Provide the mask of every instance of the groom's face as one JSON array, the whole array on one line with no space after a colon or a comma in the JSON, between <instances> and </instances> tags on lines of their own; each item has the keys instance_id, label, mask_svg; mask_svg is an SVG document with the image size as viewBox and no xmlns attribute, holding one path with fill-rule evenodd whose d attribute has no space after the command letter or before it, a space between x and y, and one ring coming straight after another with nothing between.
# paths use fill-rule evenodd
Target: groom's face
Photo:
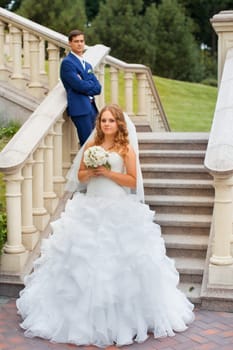
<instances>
[{"instance_id":1,"label":"groom's face","mask_svg":"<svg viewBox=\"0 0 233 350\"><path fill-rule=\"evenodd\" d=\"M70 42L69 40L69 45L72 51L76 54L80 56L82 56L83 52L84 52L85 44L84 35L76 35L78 36L74 36Z\"/></svg>"}]
</instances>

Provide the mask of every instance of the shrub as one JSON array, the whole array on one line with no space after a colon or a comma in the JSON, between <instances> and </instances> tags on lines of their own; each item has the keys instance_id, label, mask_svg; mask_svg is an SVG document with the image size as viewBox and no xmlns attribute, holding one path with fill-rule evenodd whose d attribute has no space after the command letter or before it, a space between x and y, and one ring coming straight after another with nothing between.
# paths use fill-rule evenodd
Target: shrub
<instances>
[{"instance_id":1,"label":"shrub","mask_svg":"<svg viewBox=\"0 0 233 350\"><path fill-rule=\"evenodd\" d=\"M0 139L5 138L3 137L10 138L18 131L18 130L20 126L19 124L15 123L9 123L9 125L7 126L0 127Z\"/></svg>"},{"instance_id":2,"label":"shrub","mask_svg":"<svg viewBox=\"0 0 233 350\"><path fill-rule=\"evenodd\" d=\"M7 220L6 213L1 210L0 215L0 255L2 252L2 250L7 238Z\"/></svg>"},{"instance_id":3,"label":"shrub","mask_svg":"<svg viewBox=\"0 0 233 350\"><path fill-rule=\"evenodd\" d=\"M207 78L201 81L202 84L212 86L217 87L218 84L217 79L213 78Z\"/></svg>"}]
</instances>

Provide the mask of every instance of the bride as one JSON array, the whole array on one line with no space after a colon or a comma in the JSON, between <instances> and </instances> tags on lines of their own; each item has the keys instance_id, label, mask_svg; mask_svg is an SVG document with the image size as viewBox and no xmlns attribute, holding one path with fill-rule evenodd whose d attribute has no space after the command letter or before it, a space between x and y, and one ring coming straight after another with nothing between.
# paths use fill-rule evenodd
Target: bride
<instances>
[{"instance_id":1,"label":"bride","mask_svg":"<svg viewBox=\"0 0 233 350\"><path fill-rule=\"evenodd\" d=\"M155 338L175 335L175 332L184 331L194 318L193 306L178 288L179 277L173 261L166 256L165 247L159 225L154 222L154 214L143 201L143 190L135 129L129 119L117 105L107 105L101 111L97 119L95 132L81 150L77 158L78 174L76 185L79 189L86 185L86 193L76 191L72 199L68 201L64 212L58 220L52 223L53 235L42 241L41 256L34 262L34 270L25 280L25 287L21 292L16 304L22 319L21 327L25 330L25 335L29 337L37 336L56 342L105 347L112 344L119 346L147 340L149 333L153 333Z\"/></svg>"}]
</instances>

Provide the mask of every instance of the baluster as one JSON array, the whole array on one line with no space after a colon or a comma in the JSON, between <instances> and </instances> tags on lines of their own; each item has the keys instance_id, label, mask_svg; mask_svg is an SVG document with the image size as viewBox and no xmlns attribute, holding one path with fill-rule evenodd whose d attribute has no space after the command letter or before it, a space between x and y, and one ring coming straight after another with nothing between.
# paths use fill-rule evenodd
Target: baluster
<instances>
[{"instance_id":1,"label":"baluster","mask_svg":"<svg viewBox=\"0 0 233 350\"><path fill-rule=\"evenodd\" d=\"M151 120L150 124L153 131L162 131L161 128L160 121L160 117L158 109L156 104L154 100L153 99L153 95L152 97L152 109Z\"/></svg>"},{"instance_id":2,"label":"baluster","mask_svg":"<svg viewBox=\"0 0 233 350\"><path fill-rule=\"evenodd\" d=\"M40 75L39 68L40 70L39 63L39 39L36 35L32 34L31 33L29 37L30 51L30 82L28 85L28 89L29 93L38 98L40 98L44 97L45 90L42 85L40 81Z\"/></svg>"},{"instance_id":3,"label":"baluster","mask_svg":"<svg viewBox=\"0 0 233 350\"><path fill-rule=\"evenodd\" d=\"M21 181L24 179L21 175L21 170L16 173L11 175L7 175L5 178L6 184L6 202L7 224L7 242L4 247L3 253L1 257L1 271L15 272L22 271L28 256L28 253L22 243L21 222Z\"/></svg>"},{"instance_id":4,"label":"baluster","mask_svg":"<svg viewBox=\"0 0 233 350\"><path fill-rule=\"evenodd\" d=\"M72 161L73 159L76 155L79 148L79 141L77 133L77 130L73 123L72 123L70 119L71 125L70 135L71 141L71 157Z\"/></svg>"},{"instance_id":5,"label":"baluster","mask_svg":"<svg viewBox=\"0 0 233 350\"><path fill-rule=\"evenodd\" d=\"M70 168L71 164L71 131L73 127L71 119L67 115L65 111L63 115L65 121L63 125L63 136L62 141L63 145L62 149L63 159L63 176L65 177L67 173L67 172Z\"/></svg>"},{"instance_id":6,"label":"baluster","mask_svg":"<svg viewBox=\"0 0 233 350\"><path fill-rule=\"evenodd\" d=\"M22 35L21 30L15 27L11 27L11 32L13 40L13 72L11 78L11 83L16 87L20 89L24 89L26 85L26 81L23 76L22 71Z\"/></svg>"},{"instance_id":7,"label":"baluster","mask_svg":"<svg viewBox=\"0 0 233 350\"><path fill-rule=\"evenodd\" d=\"M97 75L100 83L102 87L102 91L100 95L96 96L96 100L97 106L101 109L105 104L105 84L104 69L105 65L103 63L99 65L98 70L96 70Z\"/></svg>"},{"instance_id":8,"label":"baluster","mask_svg":"<svg viewBox=\"0 0 233 350\"><path fill-rule=\"evenodd\" d=\"M105 63L101 63L100 66L100 80L102 87L102 91L100 95L99 96L99 104L101 108L106 104L105 91Z\"/></svg>"},{"instance_id":9,"label":"baluster","mask_svg":"<svg viewBox=\"0 0 233 350\"><path fill-rule=\"evenodd\" d=\"M23 235L22 240L24 245L28 250L32 250L38 242L39 237L39 233L33 223L33 219L32 206L33 208L32 199L32 170L33 160L31 156L30 158L23 168L23 176L24 180L22 183L22 231Z\"/></svg>"},{"instance_id":10,"label":"baluster","mask_svg":"<svg viewBox=\"0 0 233 350\"><path fill-rule=\"evenodd\" d=\"M6 66L5 63L5 32L4 30L5 26L4 22L0 21L0 80L7 81L9 77L9 71Z\"/></svg>"},{"instance_id":11,"label":"baluster","mask_svg":"<svg viewBox=\"0 0 233 350\"><path fill-rule=\"evenodd\" d=\"M40 80L42 83L43 84L48 84L48 78L47 74L45 70L45 41L41 38L40 37L39 46L39 62L40 70L39 74L40 76Z\"/></svg>"},{"instance_id":12,"label":"baluster","mask_svg":"<svg viewBox=\"0 0 233 350\"><path fill-rule=\"evenodd\" d=\"M34 159L35 161L33 167L33 211L34 223L38 230L43 231L46 226L47 225L49 220L49 216L44 206L44 173L43 169L44 165L43 152L43 145L42 145L35 151L34 155Z\"/></svg>"},{"instance_id":13,"label":"baluster","mask_svg":"<svg viewBox=\"0 0 233 350\"><path fill-rule=\"evenodd\" d=\"M50 91L58 82L59 76L59 64L60 66L59 57L59 47L56 45L52 43L48 43L48 47L47 49L48 53L49 69L49 73L48 71L49 77L49 87Z\"/></svg>"},{"instance_id":14,"label":"baluster","mask_svg":"<svg viewBox=\"0 0 233 350\"><path fill-rule=\"evenodd\" d=\"M126 112L127 112L129 116L133 116L134 112L133 114L133 73L131 72L125 72L124 78L125 80L125 102Z\"/></svg>"},{"instance_id":15,"label":"baluster","mask_svg":"<svg viewBox=\"0 0 233 350\"><path fill-rule=\"evenodd\" d=\"M152 130L153 131L155 130L154 127L153 108L153 101L152 103L153 98L151 89L150 89L148 81L146 81L146 98L147 116L147 120L149 123Z\"/></svg>"},{"instance_id":16,"label":"baluster","mask_svg":"<svg viewBox=\"0 0 233 350\"><path fill-rule=\"evenodd\" d=\"M145 119L146 115L146 74L144 73L137 73L136 75L138 83L138 92L137 96L138 102L138 108L137 115L143 118L144 117Z\"/></svg>"},{"instance_id":17,"label":"baluster","mask_svg":"<svg viewBox=\"0 0 233 350\"><path fill-rule=\"evenodd\" d=\"M61 118L55 123L54 128L54 155L53 159L54 175L53 179L54 181L54 189L57 195L61 198L64 192L64 186L65 180L62 173L62 123L63 125L65 119Z\"/></svg>"},{"instance_id":18,"label":"baluster","mask_svg":"<svg viewBox=\"0 0 233 350\"><path fill-rule=\"evenodd\" d=\"M58 199L53 189L53 131L51 130L47 136L45 138L44 159L44 192L45 206L47 210L50 214L53 214L55 209L56 209L58 203Z\"/></svg>"},{"instance_id":19,"label":"baluster","mask_svg":"<svg viewBox=\"0 0 233 350\"><path fill-rule=\"evenodd\" d=\"M111 98L112 102L118 104L119 102L118 82L118 74L119 70L114 67L110 67L110 74L111 88L110 87L111 94Z\"/></svg>"},{"instance_id":20,"label":"baluster","mask_svg":"<svg viewBox=\"0 0 233 350\"><path fill-rule=\"evenodd\" d=\"M29 78L30 72L30 53L29 36L29 32L25 30L23 30L23 70L24 74L28 76Z\"/></svg>"},{"instance_id":21,"label":"baluster","mask_svg":"<svg viewBox=\"0 0 233 350\"><path fill-rule=\"evenodd\" d=\"M10 67L12 67L13 59L13 38L11 30L12 32L12 26L10 23L8 26L9 33L8 31L8 37L7 35L8 40L6 41L8 41L9 51L8 59L7 61Z\"/></svg>"}]
</instances>

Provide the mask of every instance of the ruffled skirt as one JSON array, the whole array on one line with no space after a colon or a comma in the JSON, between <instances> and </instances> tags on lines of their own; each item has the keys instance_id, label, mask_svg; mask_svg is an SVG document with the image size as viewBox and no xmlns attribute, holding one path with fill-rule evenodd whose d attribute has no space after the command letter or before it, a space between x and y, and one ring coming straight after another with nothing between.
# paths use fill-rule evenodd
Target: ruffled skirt
<instances>
[{"instance_id":1,"label":"ruffled skirt","mask_svg":"<svg viewBox=\"0 0 233 350\"><path fill-rule=\"evenodd\" d=\"M72 343L79 345L86 345L91 344L103 347L113 344L122 345L130 344L134 341L141 342L146 340L149 332L153 333L155 338L159 337L172 336L177 332L184 331L194 318L193 306L177 287L179 280L179 275L174 265L174 261L166 256L164 241L161 235L160 226L153 222L154 214L147 205L136 202L131 195L126 196L124 200L89 196L79 193L67 203L66 209L61 218L52 223L53 234L49 238L42 241L41 256L35 261L33 273L25 278L25 288L21 291L20 296L16 303L19 313L23 319L21 326L25 331L25 335L29 337L39 336L55 342Z\"/></svg>"}]
</instances>

